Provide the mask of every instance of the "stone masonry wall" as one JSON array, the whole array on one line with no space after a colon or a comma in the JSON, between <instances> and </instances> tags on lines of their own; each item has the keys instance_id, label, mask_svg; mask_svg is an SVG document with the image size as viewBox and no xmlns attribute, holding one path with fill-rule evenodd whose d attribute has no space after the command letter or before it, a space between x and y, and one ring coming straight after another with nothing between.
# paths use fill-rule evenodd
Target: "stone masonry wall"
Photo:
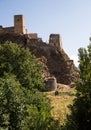
<instances>
[{"instance_id":1,"label":"stone masonry wall","mask_svg":"<svg viewBox=\"0 0 91 130\"><path fill-rule=\"evenodd\" d=\"M14 33L14 27L9 27L3 28L1 25L0 28L0 33Z\"/></svg>"},{"instance_id":2,"label":"stone masonry wall","mask_svg":"<svg viewBox=\"0 0 91 130\"><path fill-rule=\"evenodd\" d=\"M56 47L58 50L62 49L62 41L60 35L61 34L50 34L49 40L49 44Z\"/></svg>"},{"instance_id":3,"label":"stone masonry wall","mask_svg":"<svg viewBox=\"0 0 91 130\"><path fill-rule=\"evenodd\" d=\"M22 15L15 15L14 18L14 31L15 33L19 33L26 34L25 21L24 16Z\"/></svg>"},{"instance_id":4,"label":"stone masonry wall","mask_svg":"<svg viewBox=\"0 0 91 130\"><path fill-rule=\"evenodd\" d=\"M14 26L12 27L2 27L4 26L0 25L0 33L13 33L26 34L27 33L27 29L25 27L25 20L23 15L15 15L14 18Z\"/></svg>"}]
</instances>

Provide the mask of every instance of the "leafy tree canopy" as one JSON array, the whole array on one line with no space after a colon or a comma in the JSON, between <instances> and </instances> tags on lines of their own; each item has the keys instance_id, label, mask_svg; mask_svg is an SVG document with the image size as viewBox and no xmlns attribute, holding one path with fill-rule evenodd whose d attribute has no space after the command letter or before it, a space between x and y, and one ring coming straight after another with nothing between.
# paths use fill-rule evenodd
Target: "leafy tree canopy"
<instances>
[{"instance_id":1,"label":"leafy tree canopy","mask_svg":"<svg viewBox=\"0 0 91 130\"><path fill-rule=\"evenodd\" d=\"M0 130L59 130L60 128L59 123L52 118L51 113L51 108L50 101L43 93L38 91L39 89L40 91L43 87L43 80L41 76L42 72L42 68L40 63L37 63L35 57L32 55L31 54L28 49L24 49L13 43L7 42L7 43L0 45Z\"/></svg>"},{"instance_id":2,"label":"leafy tree canopy","mask_svg":"<svg viewBox=\"0 0 91 130\"><path fill-rule=\"evenodd\" d=\"M74 101L73 107L72 105L71 107L72 114L73 115L69 116L69 120L68 124L70 124L69 127L70 130L74 129L75 130L89 130L91 127L91 45L90 43L87 49L83 48L80 48L79 51L79 55L78 53L79 58L79 62L80 78L77 83L76 90L77 88L77 97Z\"/></svg>"},{"instance_id":3,"label":"leafy tree canopy","mask_svg":"<svg viewBox=\"0 0 91 130\"><path fill-rule=\"evenodd\" d=\"M19 81L21 85L30 89L33 88L42 89L43 85L43 80L41 76L42 74L42 65L36 61L35 57L32 55L31 54L28 49L21 48L16 44L8 42L7 43L0 45L0 77L3 77L5 72L7 73L11 73L15 75L16 75L16 77Z\"/></svg>"},{"instance_id":4,"label":"leafy tree canopy","mask_svg":"<svg viewBox=\"0 0 91 130\"><path fill-rule=\"evenodd\" d=\"M43 95L44 94L35 90L30 91L29 89L25 88L23 88L19 82L17 80L15 76L11 74L8 74L4 73L6 74L2 77L4 78L0 78L0 129L3 130L7 130L5 129L12 130L44 130L49 129L47 130L55 129L52 127L56 126L57 122L54 121L51 115L51 111L50 100Z\"/></svg>"}]
</instances>

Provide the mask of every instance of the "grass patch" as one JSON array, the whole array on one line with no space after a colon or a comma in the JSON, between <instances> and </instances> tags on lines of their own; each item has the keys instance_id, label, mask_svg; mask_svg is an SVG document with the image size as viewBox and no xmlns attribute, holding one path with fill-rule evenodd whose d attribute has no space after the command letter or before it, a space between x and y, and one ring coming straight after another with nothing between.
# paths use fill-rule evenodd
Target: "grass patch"
<instances>
[{"instance_id":1,"label":"grass patch","mask_svg":"<svg viewBox=\"0 0 91 130\"><path fill-rule=\"evenodd\" d=\"M71 96L75 96L76 95L76 91L74 90L75 91L70 91L66 92L68 91L65 92L61 91L63 92L59 92L60 97L61 96L63 95L67 96L65 95Z\"/></svg>"},{"instance_id":2,"label":"grass patch","mask_svg":"<svg viewBox=\"0 0 91 130\"><path fill-rule=\"evenodd\" d=\"M58 91L58 95L56 96L55 97L55 92L54 91L50 92L46 92L47 96L50 98L53 109L52 110L52 114L55 119L59 120L61 125L64 125L66 120L66 115L71 113L70 112L70 111L68 107L70 105L73 103L73 99L75 98L76 92L75 90L71 90L63 91L64 90L60 91L62 90Z\"/></svg>"}]
</instances>

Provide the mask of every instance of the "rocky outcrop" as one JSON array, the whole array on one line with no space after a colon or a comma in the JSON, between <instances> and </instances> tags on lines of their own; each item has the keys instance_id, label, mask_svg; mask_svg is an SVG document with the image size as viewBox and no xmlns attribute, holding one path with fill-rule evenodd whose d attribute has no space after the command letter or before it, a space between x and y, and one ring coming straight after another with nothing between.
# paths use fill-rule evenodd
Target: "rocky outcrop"
<instances>
[{"instance_id":1,"label":"rocky outcrop","mask_svg":"<svg viewBox=\"0 0 91 130\"><path fill-rule=\"evenodd\" d=\"M67 84L69 84L75 81L79 76L77 69L74 64L72 60L70 60L70 59L63 49L60 50L54 46L50 46L52 45L46 43L41 40L43 39L37 38L33 38L29 37L26 35L15 34L9 33L4 33L0 34L0 44L2 44L6 41L12 41L14 43L20 44L18 45L25 48L29 48L29 49L31 52L33 54L40 60L44 63L46 67L45 68L44 72L45 78L49 76L49 75L51 76L55 76L57 80L58 83Z\"/></svg>"}]
</instances>

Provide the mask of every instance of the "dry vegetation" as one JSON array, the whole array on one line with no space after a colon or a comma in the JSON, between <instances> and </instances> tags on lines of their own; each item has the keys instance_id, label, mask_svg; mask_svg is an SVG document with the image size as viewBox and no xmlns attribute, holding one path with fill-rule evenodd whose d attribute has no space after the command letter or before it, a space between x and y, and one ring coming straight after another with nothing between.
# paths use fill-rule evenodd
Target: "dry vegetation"
<instances>
[{"instance_id":1,"label":"dry vegetation","mask_svg":"<svg viewBox=\"0 0 91 130\"><path fill-rule=\"evenodd\" d=\"M52 114L54 118L59 120L61 125L65 124L66 119L66 115L70 113L70 111L68 107L69 105L73 103L73 100L75 97L76 92L74 88L70 88L69 86L63 85L59 85L58 88L58 95L55 96L55 92L54 91L50 92L47 92L48 97L51 99L52 107L53 105Z\"/></svg>"}]
</instances>

